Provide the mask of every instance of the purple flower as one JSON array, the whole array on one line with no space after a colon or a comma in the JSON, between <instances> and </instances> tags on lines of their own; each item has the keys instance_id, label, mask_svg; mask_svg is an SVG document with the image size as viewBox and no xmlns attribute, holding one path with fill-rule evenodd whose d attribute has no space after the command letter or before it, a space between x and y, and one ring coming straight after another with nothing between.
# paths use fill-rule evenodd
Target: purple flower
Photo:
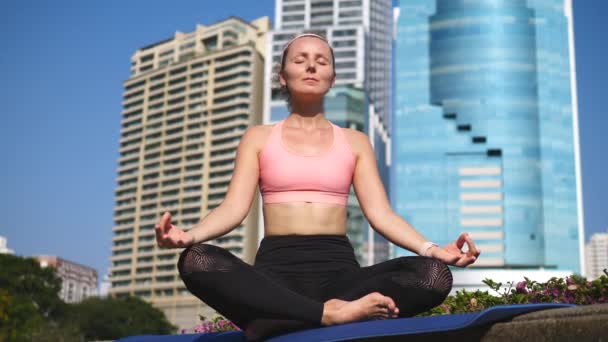
<instances>
[{"instance_id":1,"label":"purple flower","mask_svg":"<svg viewBox=\"0 0 608 342\"><path fill-rule=\"evenodd\" d=\"M572 292L568 291L566 291L565 294L565 298L566 302L570 303L571 304L575 303L575 299Z\"/></svg>"},{"instance_id":2,"label":"purple flower","mask_svg":"<svg viewBox=\"0 0 608 342\"><path fill-rule=\"evenodd\" d=\"M516 293L521 293L526 294L528 293L526 287L526 282L524 281L517 283L516 288Z\"/></svg>"},{"instance_id":3,"label":"purple flower","mask_svg":"<svg viewBox=\"0 0 608 342\"><path fill-rule=\"evenodd\" d=\"M205 321L197 325L194 330L195 330L195 333L201 333L214 332L213 324L214 323Z\"/></svg>"}]
</instances>

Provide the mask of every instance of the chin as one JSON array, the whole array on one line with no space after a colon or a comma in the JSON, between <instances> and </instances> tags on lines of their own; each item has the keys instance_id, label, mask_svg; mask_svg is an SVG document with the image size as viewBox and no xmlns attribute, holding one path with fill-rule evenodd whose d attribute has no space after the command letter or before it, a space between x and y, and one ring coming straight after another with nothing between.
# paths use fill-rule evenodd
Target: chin
<instances>
[{"instance_id":1,"label":"chin","mask_svg":"<svg viewBox=\"0 0 608 342\"><path fill-rule=\"evenodd\" d=\"M325 89L321 89L319 88L317 89L307 89L297 92L297 95L304 97L322 97L326 95L329 90L329 88Z\"/></svg>"}]
</instances>

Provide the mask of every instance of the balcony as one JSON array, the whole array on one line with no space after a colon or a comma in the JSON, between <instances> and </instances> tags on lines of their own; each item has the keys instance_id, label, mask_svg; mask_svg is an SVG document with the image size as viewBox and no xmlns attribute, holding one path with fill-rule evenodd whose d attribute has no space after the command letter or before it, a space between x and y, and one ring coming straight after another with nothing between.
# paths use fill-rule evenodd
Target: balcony
<instances>
[{"instance_id":1,"label":"balcony","mask_svg":"<svg viewBox=\"0 0 608 342\"><path fill-rule=\"evenodd\" d=\"M217 79L226 76L233 74L236 74L242 72L251 72L252 66L252 65L245 66L241 65L240 66L236 66L236 67L231 69L215 73L214 77Z\"/></svg>"}]
</instances>

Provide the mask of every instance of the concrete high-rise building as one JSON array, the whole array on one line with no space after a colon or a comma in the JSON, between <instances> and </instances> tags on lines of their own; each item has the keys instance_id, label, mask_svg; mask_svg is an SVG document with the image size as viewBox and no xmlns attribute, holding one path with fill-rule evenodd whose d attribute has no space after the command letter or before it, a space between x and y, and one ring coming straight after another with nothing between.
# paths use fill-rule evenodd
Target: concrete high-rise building
<instances>
[{"instance_id":1,"label":"concrete high-rise building","mask_svg":"<svg viewBox=\"0 0 608 342\"><path fill-rule=\"evenodd\" d=\"M195 31L187 33L177 32L173 37L138 49L131 58L131 77L124 82L124 96L121 126L120 151L114 217L110 296L134 295L145 299L164 311L169 320L181 328L192 329L197 322L199 313L212 317L213 311L188 292L179 276L176 266L181 249L161 249L157 247L154 228L164 211L172 212L172 223L186 230L223 202L233 172L236 150L242 136L248 127L262 122L262 87L266 33L270 27L269 17L262 17L249 23L234 17L209 25L197 25ZM247 262L252 263L258 244L258 205L257 200L245 220L231 232L210 242L226 249Z\"/></svg>"},{"instance_id":2,"label":"concrete high-rise building","mask_svg":"<svg viewBox=\"0 0 608 342\"><path fill-rule=\"evenodd\" d=\"M396 45L396 106L392 135L393 148L391 173L392 201L398 211L429 239L444 244L455 240L461 232L468 231L483 253L471 268L484 268L483 272L502 269L543 270L581 273L583 269L583 226L572 8L570 0L401 0ZM455 287L459 277L475 271L467 269L455 276Z\"/></svg>"},{"instance_id":3,"label":"concrete high-rise building","mask_svg":"<svg viewBox=\"0 0 608 342\"><path fill-rule=\"evenodd\" d=\"M70 261L54 256L49 256L44 255L34 257L38 262L42 268L51 267L56 268L56 274L62 281L62 286L58 296L67 303L77 303L89 297L98 295L98 279L97 272L94 268L86 266Z\"/></svg>"},{"instance_id":4,"label":"concrete high-rise building","mask_svg":"<svg viewBox=\"0 0 608 342\"><path fill-rule=\"evenodd\" d=\"M326 108L339 108L347 103L353 104L342 107L343 113L336 111L326 113L328 119L339 126L356 129L368 134L376 150L379 169L387 191L389 191L388 176L390 136L389 136L392 107L391 89L392 75L393 11L391 0L275 0L275 16L276 24L267 41L267 53L265 79L264 123L272 123L286 118L289 114L286 104L273 84L273 80L279 65L284 45L298 33L313 32L325 36L334 49L336 74L336 85L326 98ZM348 207L348 217L349 237L355 248L359 260L363 265L384 260L388 257L388 243L370 228L361 211L354 192L352 189Z\"/></svg>"},{"instance_id":5,"label":"concrete high-rise building","mask_svg":"<svg viewBox=\"0 0 608 342\"><path fill-rule=\"evenodd\" d=\"M604 233L596 233L591 236L590 240L586 245L585 251L586 261L586 271L585 276L589 279L596 279L605 274L602 270L608 269L608 232Z\"/></svg>"}]
</instances>

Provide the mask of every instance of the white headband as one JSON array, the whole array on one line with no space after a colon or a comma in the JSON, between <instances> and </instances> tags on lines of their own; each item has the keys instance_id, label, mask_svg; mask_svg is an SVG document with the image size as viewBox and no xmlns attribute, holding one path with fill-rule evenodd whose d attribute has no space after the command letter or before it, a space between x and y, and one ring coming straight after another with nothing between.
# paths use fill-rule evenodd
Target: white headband
<instances>
[{"instance_id":1,"label":"white headband","mask_svg":"<svg viewBox=\"0 0 608 342\"><path fill-rule=\"evenodd\" d=\"M327 43L329 46L329 44L328 40L324 37L320 35L313 33L303 33L296 36L289 41L284 45L283 50L281 56L281 65L283 62L283 58L285 54L285 51L296 39L304 37L315 37L320 39ZM331 47L330 45L330 49L331 51Z\"/></svg>"},{"instance_id":2,"label":"white headband","mask_svg":"<svg viewBox=\"0 0 608 342\"><path fill-rule=\"evenodd\" d=\"M311 33L303 33L296 36L286 43L283 48L283 52L287 49L292 42L299 38L304 37L315 37L320 39L324 41L329 44L326 38L323 37L317 34Z\"/></svg>"}]
</instances>

